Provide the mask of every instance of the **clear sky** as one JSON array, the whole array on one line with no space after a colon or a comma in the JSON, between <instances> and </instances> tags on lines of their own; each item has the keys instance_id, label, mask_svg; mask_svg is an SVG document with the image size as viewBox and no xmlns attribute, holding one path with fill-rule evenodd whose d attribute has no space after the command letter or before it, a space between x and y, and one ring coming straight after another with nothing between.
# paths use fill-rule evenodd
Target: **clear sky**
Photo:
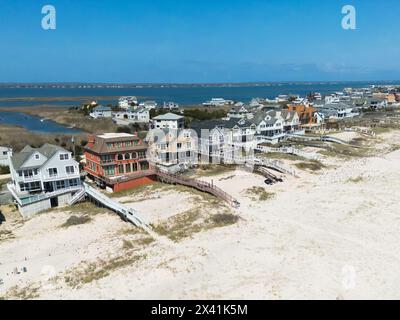
<instances>
[{"instance_id":1,"label":"clear sky","mask_svg":"<svg viewBox=\"0 0 400 320\"><path fill-rule=\"evenodd\" d=\"M93 0L0 0L0 82L143 82L216 82L283 81L369 80L400 80L400 0L248 0ZM57 29L45 31L41 28L42 5L54 4L57 15ZM344 30L341 26L342 15L341 10L347 3L356 7L357 30Z\"/></svg>"}]
</instances>

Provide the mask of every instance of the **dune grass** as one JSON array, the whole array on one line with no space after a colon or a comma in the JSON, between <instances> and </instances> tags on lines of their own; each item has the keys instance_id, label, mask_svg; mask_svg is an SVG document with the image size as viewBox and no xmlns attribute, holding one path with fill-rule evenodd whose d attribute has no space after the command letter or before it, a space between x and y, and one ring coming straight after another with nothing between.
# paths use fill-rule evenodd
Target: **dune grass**
<instances>
[{"instance_id":1,"label":"dune grass","mask_svg":"<svg viewBox=\"0 0 400 320\"><path fill-rule=\"evenodd\" d=\"M274 193L266 191L266 188L254 186L245 190L244 191L245 195L251 199L253 201L266 201L273 198L274 197Z\"/></svg>"}]
</instances>

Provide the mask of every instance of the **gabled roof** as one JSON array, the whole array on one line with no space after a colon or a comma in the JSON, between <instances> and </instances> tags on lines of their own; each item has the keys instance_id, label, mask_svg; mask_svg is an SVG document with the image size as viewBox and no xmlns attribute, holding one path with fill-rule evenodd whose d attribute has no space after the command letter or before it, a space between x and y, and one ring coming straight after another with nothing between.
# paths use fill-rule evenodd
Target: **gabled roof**
<instances>
[{"instance_id":1,"label":"gabled roof","mask_svg":"<svg viewBox=\"0 0 400 320\"><path fill-rule=\"evenodd\" d=\"M30 158L30 156L37 152L38 152L44 156L48 159L52 157L57 151L62 151L69 152L61 147L54 145L46 143L39 148L32 148L32 147L28 145L24 147L21 151L21 152L13 154L12 158L11 159L14 169L17 170L22 167L25 162Z\"/></svg>"},{"instance_id":2,"label":"gabled roof","mask_svg":"<svg viewBox=\"0 0 400 320\"><path fill-rule=\"evenodd\" d=\"M112 110L111 107L99 105L99 106L96 107L92 110L95 111L100 111L98 112L103 111L110 111Z\"/></svg>"},{"instance_id":3,"label":"gabled roof","mask_svg":"<svg viewBox=\"0 0 400 320\"><path fill-rule=\"evenodd\" d=\"M283 117L285 121L292 121L293 119L297 114L297 112L296 111L282 110L282 117Z\"/></svg>"},{"instance_id":4,"label":"gabled roof","mask_svg":"<svg viewBox=\"0 0 400 320\"><path fill-rule=\"evenodd\" d=\"M229 112L237 112L237 113L241 111L243 109L246 111L244 112L249 112L248 109L248 107L244 105L240 105L242 106L233 106L230 110Z\"/></svg>"},{"instance_id":5,"label":"gabled roof","mask_svg":"<svg viewBox=\"0 0 400 320\"><path fill-rule=\"evenodd\" d=\"M332 104L332 103L325 104L318 108L323 109L331 109L335 110L342 109L352 108L353 107L345 103L341 102L337 103Z\"/></svg>"},{"instance_id":6,"label":"gabled roof","mask_svg":"<svg viewBox=\"0 0 400 320\"><path fill-rule=\"evenodd\" d=\"M160 115L153 118L155 120L179 120L183 118L183 116L172 113L165 113L167 114Z\"/></svg>"}]
</instances>

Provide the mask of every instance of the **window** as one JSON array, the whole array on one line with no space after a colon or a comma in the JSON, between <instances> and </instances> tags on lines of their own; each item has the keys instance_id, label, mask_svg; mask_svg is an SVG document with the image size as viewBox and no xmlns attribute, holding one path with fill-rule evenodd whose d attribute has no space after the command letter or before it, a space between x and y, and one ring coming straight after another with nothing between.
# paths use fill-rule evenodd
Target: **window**
<instances>
[{"instance_id":1,"label":"window","mask_svg":"<svg viewBox=\"0 0 400 320\"><path fill-rule=\"evenodd\" d=\"M125 160L129 160L130 159L130 155L131 154L127 153L125 155Z\"/></svg>"},{"instance_id":2,"label":"window","mask_svg":"<svg viewBox=\"0 0 400 320\"><path fill-rule=\"evenodd\" d=\"M60 160L68 160L69 159L69 155L67 154L60 154Z\"/></svg>"},{"instance_id":3,"label":"window","mask_svg":"<svg viewBox=\"0 0 400 320\"><path fill-rule=\"evenodd\" d=\"M123 174L124 172L124 165L118 165L118 170L119 174Z\"/></svg>"},{"instance_id":4,"label":"window","mask_svg":"<svg viewBox=\"0 0 400 320\"><path fill-rule=\"evenodd\" d=\"M63 180L59 181L56 181L56 189L64 189L65 187L65 181Z\"/></svg>"},{"instance_id":5,"label":"window","mask_svg":"<svg viewBox=\"0 0 400 320\"><path fill-rule=\"evenodd\" d=\"M74 174L74 166L66 166L66 173L69 174Z\"/></svg>"},{"instance_id":6,"label":"window","mask_svg":"<svg viewBox=\"0 0 400 320\"><path fill-rule=\"evenodd\" d=\"M191 152L189 151L186 152L186 157L191 157Z\"/></svg>"},{"instance_id":7,"label":"window","mask_svg":"<svg viewBox=\"0 0 400 320\"><path fill-rule=\"evenodd\" d=\"M88 160L88 165L91 170L96 172L97 171L97 167L96 163L89 161Z\"/></svg>"},{"instance_id":8,"label":"window","mask_svg":"<svg viewBox=\"0 0 400 320\"><path fill-rule=\"evenodd\" d=\"M115 166L105 166L104 170L104 174L107 176L111 176L115 174Z\"/></svg>"},{"instance_id":9,"label":"window","mask_svg":"<svg viewBox=\"0 0 400 320\"><path fill-rule=\"evenodd\" d=\"M182 146L182 143L177 143L177 147L179 150Z\"/></svg>"},{"instance_id":10,"label":"window","mask_svg":"<svg viewBox=\"0 0 400 320\"><path fill-rule=\"evenodd\" d=\"M37 169L33 170L25 170L24 172L24 176L25 178L29 178L33 176L34 172L36 172L35 174L37 174L37 170Z\"/></svg>"},{"instance_id":11,"label":"window","mask_svg":"<svg viewBox=\"0 0 400 320\"><path fill-rule=\"evenodd\" d=\"M78 180L76 179L70 179L69 182L69 186L72 187L79 185L78 184Z\"/></svg>"},{"instance_id":12,"label":"window","mask_svg":"<svg viewBox=\"0 0 400 320\"><path fill-rule=\"evenodd\" d=\"M146 158L146 152L145 151L141 151L137 154L139 155L139 159L143 159Z\"/></svg>"},{"instance_id":13,"label":"window","mask_svg":"<svg viewBox=\"0 0 400 320\"><path fill-rule=\"evenodd\" d=\"M144 162L140 162L140 166L141 170L148 170L149 168L149 163L146 161L142 161Z\"/></svg>"},{"instance_id":14,"label":"window","mask_svg":"<svg viewBox=\"0 0 400 320\"><path fill-rule=\"evenodd\" d=\"M35 154L35 159L38 160L39 160L40 157L39 154Z\"/></svg>"},{"instance_id":15,"label":"window","mask_svg":"<svg viewBox=\"0 0 400 320\"><path fill-rule=\"evenodd\" d=\"M130 173L131 171L131 163L130 165L129 163L125 165L125 171L126 173Z\"/></svg>"},{"instance_id":16,"label":"window","mask_svg":"<svg viewBox=\"0 0 400 320\"><path fill-rule=\"evenodd\" d=\"M3 151L3 155L7 155L7 151Z\"/></svg>"},{"instance_id":17,"label":"window","mask_svg":"<svg viewBox=\"0 0 400 320\"><path fill-rule=\"evenodd\" d=\"M132 154L132 159L136 159L137 158L137 154L138 153L134 152Z\"/></svg>"},{"instance_id":18,"label":"window","mask_svg":"<svg viewBox=\"0 0 400 320\"><path fill-rule=\"evenodd\" d=\"M49 173L50 178L51 177L56 176L58 175L58 171L57 168L50 168L48 169Z\"/></svg>"},{"instance_id":19,"label":"window","mask_svg":"<svg viewBox=\"0 0 400 320\"><path fill-rule=\"evenodd\" d=\"M118 154L117 159L119 160L123 160L123 155L122 154Z\"/></svg>"},{"instance_id":20,"label":"window","mask_svg":"<svg viewBox=\"0 0 400 320\"><path fill-rule=\"evenodd\" d=\"M132 171L134 172L138 170L138 168L137 163L132 163Z\"/></svg>"},{"instance_id":21,"label":"window","mask_svg":"<svg viewBox=\"0 0 400 320\"><path fill-rule=\"evenodd\" d=\"M39 181L34 181L36 182L26 183L21 183L19 184L21 192L22 191L40 191L41 189L41 185Z\"/></svg>"}]
</instances>

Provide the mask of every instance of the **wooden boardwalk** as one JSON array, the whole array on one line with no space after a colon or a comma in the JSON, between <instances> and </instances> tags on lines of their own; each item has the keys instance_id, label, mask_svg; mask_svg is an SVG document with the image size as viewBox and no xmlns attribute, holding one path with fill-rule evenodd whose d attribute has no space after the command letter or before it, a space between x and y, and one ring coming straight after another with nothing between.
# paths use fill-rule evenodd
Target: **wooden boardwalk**
<instances>
[{"instance_id":1,"label":"wooden boardwalk","mask_svg":"<svg viewBox=\"0 0 400 320\"><path fill-rule=\"evenodd\" d=\"M157 177L161 182L173 184L178 184L194 188L200 191L209 193L216 197L221 199L226 202L231 206L235 208L239 208L240 204L237 200L227 193L218 187L213 184L196 179L185 177L181 175L176 174L172 174L159 170L155 170L154 172Z\"/></svg>"}]
</instances>

